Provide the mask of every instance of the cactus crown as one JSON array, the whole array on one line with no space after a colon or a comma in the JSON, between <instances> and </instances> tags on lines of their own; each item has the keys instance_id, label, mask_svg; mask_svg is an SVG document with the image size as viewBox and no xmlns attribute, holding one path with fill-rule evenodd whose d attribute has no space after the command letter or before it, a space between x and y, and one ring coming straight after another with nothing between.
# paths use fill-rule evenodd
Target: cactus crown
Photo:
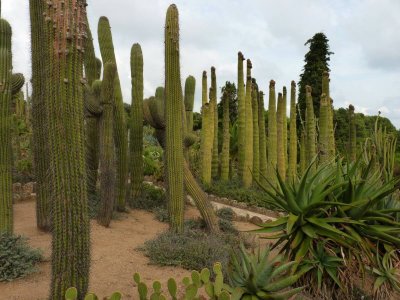
<instances>
[{"instance_id":1,"label":"cactus crown","mask_svg":"<svg viewBox=\"0 0 400 300\"><path fill-rule=\"evenodd\" d=\"M270 80L269 86L270 88L274 88L275 86L275 81L274 80Z\"/></svg>"}]
</instances>

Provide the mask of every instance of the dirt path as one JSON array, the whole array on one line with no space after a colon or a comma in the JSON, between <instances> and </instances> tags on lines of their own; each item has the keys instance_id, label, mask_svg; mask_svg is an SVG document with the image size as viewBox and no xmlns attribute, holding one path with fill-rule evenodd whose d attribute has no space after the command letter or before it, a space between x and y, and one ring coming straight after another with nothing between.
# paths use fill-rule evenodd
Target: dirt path
<instances>
[{"instance_id":1,"label":"dirt path","mask_svg":"<svg viewBox=\"0 0 400 300\"><path fill-rule=\"evenodd\" d=\"M100 299L118 290L123 294L123 299L138 299L132 277L135 272L139 272L145 282L149 283L159 279L165 288L168 278L173 277L180 282L182 278L190 274L189 271L176 267L161 267L148 264L148 259L141 252L134 250L147 240L151 239L168 228L167 224L156 221L150 212L134 210L127 214L123 214L121 218L113 221L109 229L99 226L95 221L91 221L92 262L91 267L90 286L89 290L95 292ZM14 204L15 233L24 235L29 238L29 242L32 246L43 250L45 259L39 266L39 272L9 283L0 283L0 299L19 300L25 300L46 299L48 295L50 275L51 236L36 229L35 202ZM198 217L197 209L188 206L186 213L186 218ZM247 223L237 223L237 227L242 230L249 230L255 226Z\"/></svg>"}]
</instances>

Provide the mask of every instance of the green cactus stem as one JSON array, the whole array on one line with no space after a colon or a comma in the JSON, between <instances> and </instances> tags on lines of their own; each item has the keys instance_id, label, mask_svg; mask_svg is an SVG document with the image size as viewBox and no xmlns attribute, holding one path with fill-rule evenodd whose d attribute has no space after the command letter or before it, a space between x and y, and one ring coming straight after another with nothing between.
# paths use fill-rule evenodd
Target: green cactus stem
<instances>
[{"instance_id":1,"label":"green cactus stem","mask_svg":"<svg viewBox=\"0 0 400 300\"><path fill-rule=\"evenodd\" d=\"M306 135L304 129L303 129L301 133L300 140L300 161L299 170L300 174L298 175L302 176L305 172L307 167L307 163L306 146Z\"/></svg>"},{"instance_id":2,"label":"green cactus stem","mask_svg":"<svg viewBox=\"0 0 400 300\"><path fill-rule=\"evenodd\" d=\"M0 232L13 233L13 219L12 196L12 163L11 140L11 126L12 122L11 107L11 77L12 65L11 42L11 27L7 21L3 19L0 19L0 75Z\"/></svg>"},{"instance_id":3,"label":"green cactus stem","mask_svg":"<svg viewBox=\"0 0 400 300\"><path fill-rule=\"evenodd\" d=\"M126 188L128 171L128 161L127 157L128 153L128 146L126 126L125 113L119 76L117 71L115 76L114 99L115 99L114 106L114 134L117 162L117 179L116 186L117 190L116 197L117 197L116 206L117 210L124 211L125 207ZM111 62L116 65L116 61L110 25L108 19L105 17L101 17L98 24L98 33L99 45L103 63Z\"/></svg>"},{"instance_id":4,"label":"green cactus stem","mask_svg":"<svg viewBox=\"0 0 400 300\"><path fill-rule=\"evenodd\" d=\"M260 179L265 178L266 178L267 174L267 164L266 143L266 136L265 119L264 98L264 93L261 91L259 91L258 117L259 135L259 153L260 175Z\"/></svg>"},{"instance_id":5,"label":"green cactus stem","mask_svg":"<svg viewBox=\"0 0 400 300\"><path fill-rule=\"evenodd\" d=\"M319 164L326 164L330 160L329 145L329 107L327 95L324 92L321 96L320 103L319 129Z\"/></svg>"},{"instance_id":6,"label":"green cactus stem","mask_svg":"<svg viewBox=\"0 0 400 300\"><path fill-rule=\"evenodd\" d=\"M260 156L259 147L260 139L259 135L258 104L259 99L258 92L258 87L255 79L253 77L252 82L252 104L253 126L253 171L252 173L254 180L259 181L260 175Z\"/></svg>"},{"instance_id":7,"label":"green cactus stem","mask_svg":"<svg viewBox=\"0 0 400 300\"><path fill-rule=\"evenodd\" d=\"M327 113L328 126L329 144L328 149L329 153L329 157L332 158L335 156L335 141L334 132L333 115L333 111L332 100L330 96L330 89L329 84L330 80L329 76L329 72L325 71L324 73L323 71L322 84L322 93L326 95L328 108Z\"/></svg>"},{"instance_id":8,"label":"green cactus stem","mask_svg":"<svg viewBox=\"0 0 400 300\"><path fill-rule=\"evenodd\" d=\"M211 67L211 83L210 98L210 102L212 102L214 106L214 136L213 145L212 166L212 178L217 179L218 175L219 162L218 149L218 119L217 98L217 89L216 76L215 67Z\"/></svg>"},{"instance_id":9,"label":"green cactus stem","mask_svg":"<svg viewBox=\"0 0 400 300\"><path fill-rule=\"evenodd\" d=\"M244 78L243 69L243 65L244 57L242 53L238 51L238 81L237 86L238 108L238 167L238 172L239 178L243 177L244 164L245 160L245 135L246 113L246 106Z\"/></svg>"},{"instance_id":10,"label":"green cactus stem","mask_svg":"<svg viewBox=\"0 0 400 300\"><path fill-rule=\"evenodd\" d=\"M313 104L312 93L311 95L312 89L310 86L306 86L306 149L307 165L312 163L316 156L316 133L315 118ZM315 171L316 167L315 162L311 168L311 172Z\"/></svg>"},{"instance_id":11,"label":"green cactus stem","mask_svg":"<svg viewBox=\"0 0 400 300\"><path fill-rule=\"evenodd\" d=\"M283 136L282 134L283 141L283 145L284 151L283 151L285 159L285 165L287 168L288 164L288 143L287 124L287 90L285 86L283 88Z\"/></svg>"},{"instance_id":12,"label":"green cactus stem","mask_svg":"<svg viewBox=\"0 0 400 300\"><path fill-rule=\"evenodd\" d=\"M183 174L183 165L184 161L183 152L183 114L182 110L183 104L183 99L180 75L179 27L178 12L176 5L171 4L167 11L165 27L165 102L166 142L165 153L167 189L167 195L171 230L178 232L183 232L184 197Z\"/></svg>"},{"instance_id":13,"label":"green cactus stem","mask_svg":"<svg viewBox=\"0 0 400 300\"><path fill-rule=\"evenodd\" d=\"M116 70L116 66L112 63L106 63L104 67L104 73L103 80L101 84L101 104L103 108L103 112L100 118L100 188L100 193L101 205L99 209L97 219L99 224L103 226L108 227L111 222L114 206L115 189L109 187L115 186L116 177L115 162L115 155L113 137L113 120L114 86Z\"/></svg>"},{"instance_id":14,"label":"green cactus stem","mask_svg":"<svg viewBox=\"0 0 400 300\"><path fill-rule=\"evenodd\" d=\"M229 158L230 152L230 127L229 104L229 93L225 90L223 94L222 102L223 108L223 129L222 138L221 165L221 181L229 181L229 170L230 156Z\"/></svg>"},{"instance_id":15,"label":"green cactus stem","mask_svg":"<svg viewBox=\"0 0 400 300\"><path fill-rule=\"evenodd\" d=\"M291 83L290 106L290 117L289 140L289 148L288 171L288 176L289 182L293 182L297 175L297 140L296 107L296 84L293 80Z\"/></svg>"},{"instance_id":16,"label":"green cactus stem","mask_svg":"<svg viewBox=\"0 0 400 300\"><path fill-rule=\"evenodd\" d=\"M48 141L50 152L50 175L52 179L51 203L52 229L52 267L50 299L63 299L67 289L72 286L76 287L80 295L84 295L88 289L90 258L90 228L88 212L85 155L85 148L83 90L83 56L86 32L85 22L86 10L86 0L53 0L46 8L47 29L51 62L48 75L50 83L47 87L53 97L49 97L48 110Z\"/></svg>"},{"instance_id":17,"label":"green cactus stem","mask_svg":"<svg viewBox=\"0 0 400 300\"><path fill-rule=\"evenodd\" d=\"M143 57L141 47L139 44L133 44L131 51L131 69L132 91L131 118L130 116L130 162L129 166L130 172L130 193L129 202L131 206L137 200L141 193L141 188L143 180L143 104Z\"/></svg>"},{"instance_id":18,"label":"green cactus stem","mask_svg":"<svg viewBox=\"0 0 400 300\"><path fill-rule=\"evenodd\" d=\"M48 130L48 124L47 113L48 105L46 105L49 96L46 89L47 81L47 69L50 65L51 61L48 56L48 41L45 34L46 30L45 19L45 2L37 0L29 0L31 28L31 49L32 71L32 93L31 97L32 105L32 131L33 135L32 142L33 159L36 184L36 213L37 227L43 231L50 231L50 193L52 184L50 176L48 176L49 164L49 150L47 134Z\"/></svg>"},{"instance_id":19,"label":"green cactus stem","mask_svg":"<svg viewBox=\"0 0 400 300\"><path fill-rule=\"evenodd\" d=\"M202 76L202 105L208 103L207 86L207 72L205 71L203 71Z\"/></svg>"},{"instance_id":20,"label":"green cactus stem","mask_svg":"<svg viewBox=\"0 0 400 300\"><path fill-rule=\"evenodd\" d=\"M277 136L279 137L277 140L277 169L281 178L285 181L286 175L286 168L284 150L284 140L283 136L284 120L285 116L284 109L284 102L282 93L278 93L277 116L276 114L277 122Z\"/></svg>"},{"instance_id":21,"label":"green cactus stem","mask_svg":"<svg viewBox=\"0 0 400 300\"><path fill-rule=\"evenodd\" d=\"M195 88L196 82L194 77L190 75L191 76L188 76L185 82L185 91L184 100L186 116L187 132L190 132L189 133L193 131L193 110L194 102Z\"/></svg>"},{"instance_id":22,"label":"green cactus stem","mask_svg":"<svg viewBox=\"0 0 400 300\"><path fill-rule=\"evenodd\" d=\"M268 134L267 155L267 159L268 165L267 163L268 178L272 184L275 182L275 178L274 174L277 166L277 124L276 107L275 80L271 80L269 86L269 93L268 116Z\"/></svg>"},{"instance_id":23,"label":"green cactus stem","mask_svg":"<svg viewBox=\"0 0 400 300\"><path fill-rule=\"evenodd\" d=\"M349 159L354 162L356 159L357 154L356 139L356 126L355 121L354 106L350 104L348 109L349 115L349 140L348 144L349 150Z\"/></svg>"},{"instance_id":24,"label":"green cactus stem","mask_svg":"<svg viewBox=\"0 0 400 300\"><path fill-rule=\"evenodd\" d=\"M201 180L203 184L207 185L211 184L211 174L212 154L214 134L214 104L210 102L203 105L202 110L202 129L201 152Z\"/></svg>"},{"instance_id":25,"label":"green cactus stem","mask_svg":"<svg viewBox=\"0 0 400 300\"><path fill-rule=\"evenodd\" d=\"M245 145L245 160L242 180L244 188L249 188L252 184L253 160L253 122L252 99L252 81L251 74L252 64L250 60L251 59L247 59L247 69L246 92L246 109L245 113L246 117L245 130L245 138L246 136Z\"/></svg>"}]
</instances>

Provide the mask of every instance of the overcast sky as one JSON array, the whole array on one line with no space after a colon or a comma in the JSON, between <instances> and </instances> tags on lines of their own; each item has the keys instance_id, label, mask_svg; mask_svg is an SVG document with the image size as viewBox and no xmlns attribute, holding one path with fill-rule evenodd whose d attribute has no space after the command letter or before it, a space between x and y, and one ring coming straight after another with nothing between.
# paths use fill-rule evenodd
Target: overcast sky
<instances>
[{"instance_id":1,"label":"overcast sky","mask_svg":"<svg viewBox=\"0 0 400 300\"><path fill-rule=\"evenodd\" d=\"M237 51L242 51L253 63L253 74L262 90L267 91L269 79L275 79L279 91L284 85L289 86L291 80L298 81L303 66L304 55L309 49L303 44L317 32L323 32L329 37L331 50L335 53L331 58L331 94L336 108L354 104L358 113L375 114L379 110L400 129L400 0L282 0L278 1L262 0L245 1L231 0L192 0L188 1L176 1L180 14L181 42L181 66L182 86L187 75L193 75L196 79L196 91L195 110L199 111L201 100L201 75L203 70L210 72L210 67L215 65L217 72L217 83L220 88L227 80L237 82ZM88 0L88 13L97 53L100 57L97 44L97 23L100 16L105 15L110 20L125 103L131 103L130 67L129 58L131 45L137 42L141 44L144 56L144 97L153 95L157 86L163 85L164 80L163 35L166 9L171 2L163 0ZM13 60L14 72L22 72L29 78L31 73L30 52L29 9L27 0L2 0L2 16L11 23L13 30Z\"/></svg>"}]
</instances>

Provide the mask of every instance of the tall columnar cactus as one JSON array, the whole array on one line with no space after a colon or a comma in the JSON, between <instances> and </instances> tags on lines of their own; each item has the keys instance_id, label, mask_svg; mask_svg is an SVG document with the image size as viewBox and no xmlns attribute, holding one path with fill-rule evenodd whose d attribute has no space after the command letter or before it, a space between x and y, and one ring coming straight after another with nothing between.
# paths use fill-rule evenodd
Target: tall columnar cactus
<instances>
[{"instance_id":1,"label":"tall columnar cactus","mask_svg":"<svg viewBox=\"0 0 400 300\"><path fill-rule=\"evenodd\" d=\"M282 179L285 180L286 176L286 168L284 150L284 141L283 136L284 120L285 116L284 109L284 102L282 93L278 93L277 115L276 114L277 122L277 136L279 137L277 140L277 169Z\"/></svg>"},{"instance_id":2,"label":"tall columnar cactus","mask_svg":"<svg viewBox=\"0 0 400 300\"><path fill-rule=\"evenodd\" d=\"M297 177L297 135L296 112L296 84L293 80L291 83L290 106L290 117L289 140L289 149L288 172L288 178L291 183Z\"/></svg>"},{"instance_id":3,"label":"tall columnar cactus","mask_svg":"<svg viewBox=\"0 0 400 300\"><path fill-rule=\"evenodd\" d=\"M46 4L46 16L51 64L48 74L49 83L47 87L53 96L48 104L48 140L50 152L50 174L53 184L51 193L52 197L52 275L50 299L63 299L67 288L73 286L77 288L80 294L84 295L87 291L89 278L90 252L89 220L87 208L87 189L85 159L85 151L83 109L83 56L86 32L85 20L86 12L86 0L55 0Z\"/></svg>"},{"instance_id":4,"label":"tall columnar cactus","mask_svg":"<svg viewBox=\"0 0 400 300\"><path fill-rule=\"evenodd\" d=\"M201 179L203 184L207 185L211 184L211 174L212 154L214 135L214 104L210 102L203 105L202 110L202 129L201 152Z\"/></svg>"},{"instance_id":5,"label":"tall columnar cactus","mask_svg":"<svg viewBox=\"0 0 400 300\"><path fill-rule=\"evenodd\" d=\"M207 72L205 71L203 71L202 76L202 105L206 105L204 104L208 103L208 97L207 93L208 89L207 84Z\"/></svg>"},{"instance_id":6,"label":"tall columnar cactus","mask_svg":"<svg viewBox=\"0 0 400 300\"><path fill-rule=\"evenodd\" d=\"M244 80L243 69L243 65L244 57L242 53L238 51L238 81L237 86L238 108L238 174L241 179L243 175L245 157L245 135L246 113L246 104Z\"/></svg>"},{"instance_id":7,"label":"tall columnar cactus","mask_svg":"<svg viewBox=\"0 0 400 300\"><path fill-rule=\"evenodd\" d=\"M255 79L252 79L252 104L253 126L253 178L257 181L259 180L260 176L260 156L259 147L260 139L259 135L258 104L259 99L258 92L258 87Z\"/></svg>"},{"instance_id":8,"label":"tall columnar cactus","mask_svg":"<svg viewBox=\"0 0 400 300\"><path fill-rule=\"evenodd\" d=\"M269 94L268 117L268 132L267 155L267 160L268 164L267 165L268 177L272 183L275 179L274 175L277 165L277 126L276 105L275 84L275 80L271 80L269 86Z\"/></svg>"},{"instance_id":9,"label":"tall columnar cactus","mask_svg":"<svg viewBox=\"0 0 400 300\"><path fill-rule=\"evenodd\" d=\"M165 148L166 162L167 196L168 197L170 221L171 229L177 232L183 231L184 196L183 179L183 165L184 161L183 154L183 114L182 110L183 104L183 99L180 75L179 27L178 14L177 5L171 4L167 11L165 27L165 110L166 132L166 150Z\"/></svg>"},{"instance_id":10,"label":"tall columnar cactus","mask_svg":"<svg viewBox=\"0 0 400 300\"><path fill-rule=\"evenodd\" d=\"M229 170L230 156L229 158L230 152L230 127L229 104L229 92L225 90L223 94L222 102L223 108L223 126L222 141L221 164L221 181L229 181Z\"/></svg>"},{"instance_id":11,"label":"tall columnar cactus","mask_svg":"<svg viewBox=\"0 0 400 300\"><path fill-rule=\"evenodd\" d=\"M103 112L100 118L100 188L100 193L101 205L99 209L97 219L99 224L108 227L111 221L113 212L114 205L115 189L109 187L115 186L116 175L115 164L115 154L113 136L113 114L114 92L114 83L116 71L116 66L112 63L105 63L103 80L101 84L101 104L103 108Z\"/></svg>"},{"instance_id":12,"label":"tall columnar cactus","mask_svg":"<svg viewBox=\"0 0 400 300\"><path fill-rule=\"evenodd\" d=\"M267 164L266 143L265 117L264 112L265 112L264 105L264 95L262 91L259 91L258 115L259 137L259 154L260 174L260 178L266 178L267 174Z\"/></svg>"},{"instance_id":13,"label":"tall columnar cactus","mask_svg":"<svg viewBox=\"0 0 400 300\"><path fill-rule=\"evenodd\" d=\"M333 111L332 100L330 96L330 91L329 84L330 80L329 76L329 72L325 71L324 73L323 71L322 84L322 93L326 95L328 108L327 112L328 132L329 139L328 154L330 158L334 157L335 155L335 141L334 132L333 115Z\"/></svg>"},{"instance_id":14,"label":"tall columnar cactus","mask_svg":"<svg viewBox=\"0 0 400 300\"><path fill-rule=\"evenodd\" d=\"M316 153L316 133L315 118L313 104L312 93L311 95L312 89L310 86L306 86L306 147L307 165L311 163L315 159ZM315 162L311 168L311 172L315 171L316 167Z\"/></svg>"},{"instance_id":15,"label":"tall columnar cactus","mask_svg":"<svg viewBox=\"0 0 400 300\"><path fill-rule=\"evenodd\" d=\"M283 145L284 151L283 151L285 158L285 165L287 168L288 162L288 143L287 124L287 90L285 86L283 88L283 133L282 137L283 141Z\"/></svg>"},{"instance_id":16,"label":"tall columnar cactus","mask_svg":"<svg viewBox=\"0 0 400 300\"><path fill-rule=\"evenodd\" d=\"M187 131L192 133L193 129L193 110L194 102L195 88L196 82L194 77L190 75L191 76L188 76L185 82L185 91L184 100L186 117Z\"/></svg>"},{"instance_id":17,"label":"tall columnar cactus","mask_svg":"<svg viewBox=\"0 0 400 300\"><path fill-rule=\"evenodd\" d=\"M212 178L217 178L218 176L219 159L218 152L218 119L217 98L217 89L216 76L215 67L211 67L211 83L210 98L210 102L212 102L214 106L214 136L213 145L212 166Z\"/></svg>"},{"instance_id":18,"label":"tall columnar cactus","mask_svg":"<svg viewBox=\"0 0 400 300\"><path fill-rule=\"evenodd\" d=\"M130 194L129 203L132 205L140 195L141 191L141 187L143 180L143 58L141 46L138 44L134 44L131 49L131 70L132 92L131 114L130 121L130 162L129 166L130 172Z\"/></svg>"},{"instance_id":19,"label":"tall columnar cactus","mask_svg":"<svg viewBox=\"0 0 400 300\"><path fill-rule=\"evenodd\" d=\"M126 126L125 113L119 76L117 71L115 76L114 97L115 100L114 105L114 136L116 149L117 165L117 180L116 184L117 192L116 196L117 198L116 206L118 210L125 210L125 202L128 167L128 161L127 157L128 151L128 146ZM99 45L103 63L111 62L116 65L116 61L110 25L108 19L105 17L101 17L98 24L98 33Z\"/></svg>"},{"instance_id":20,"label":"tall columnar cactus","mask_svg":"<svg viewBox=\"0 0 400 300\"><path fill-rule=\"evenodd\" d=\"M349 151L349 159L354 162L356 159L357 150L356 145L356 126L355 121L354 106L350 104L348 109L349 115L349 139L348 143Z\"/></svg>"},{"instance_id":21,"label":"tall columnar cactus","mask_svg":"<svg viewBox=\"0 0 400 300\"><path fill-rule=\"evenodd\" d=\"M304 175L305 172L307 167L306 141L306 134L304 128L303 129L301 132L300 141L300 161L299 168L300 176Z\"/></svg>"},{"instance_id":22,"label":"tall columnar cactus","mask_svg":"<svg viewBox=\"0 0 400 300\"><path fill-rule=\"evenodd\" d=\"M329 107L327 95L324 92L321 96L320 103L319 129L319 164L323 164L327 163L330 159L329 146Z\"/></svg>"},{"instance_id":23,"label":"tall columnar cactus","mask_svg":"<svg viewBox=\"0 0 400 300\"><path fill-rule=\"evenodd\" d=\"M12 117L10 109L11 109L11 77L12 65L11 42L11 27L7 21L3 19L0 19L0 102L0 233L3 232L12 233L13 229L12 189L12 164L11 141L11 125Z\"/></svg>"},{"instance_id":24,"label":"tall columnar cactus","mask_svg":"<svg viewBox=\"0 0 400 300\"><path fill-rule=\"evenodd\" d=\"M245 113L246 117L245 128L245 158L243 174L242 180L243 182L243 186L247 188L252 185L253 158L253 122L252 99L252 81L251 74L252 64L249 58L247 61L247 69L246 92L246 96L245 98L246 102Z\"/></svg>"},{"instance_id":25,"label":"tall columnar cactus","mask_svg":"<svg viewBox=\"0 0 400 300\"><path fill-rule=\"evenodd\" d=\"M50 65L51 61L48 56L49 47L46 33L45 16L44 17L46 2L39 0L30 0L31 41L32 81L32 130L33 136L32 140L34 165L36 184L36 212L37 226L40 230L47 231L50 229L50 203L51 179L48 175L49 163L49 151L47 134L48 126L47 113L48 105L46 105L48 99L46 87L47 77L47 69Z\"/></svg>"}]
</instances>

